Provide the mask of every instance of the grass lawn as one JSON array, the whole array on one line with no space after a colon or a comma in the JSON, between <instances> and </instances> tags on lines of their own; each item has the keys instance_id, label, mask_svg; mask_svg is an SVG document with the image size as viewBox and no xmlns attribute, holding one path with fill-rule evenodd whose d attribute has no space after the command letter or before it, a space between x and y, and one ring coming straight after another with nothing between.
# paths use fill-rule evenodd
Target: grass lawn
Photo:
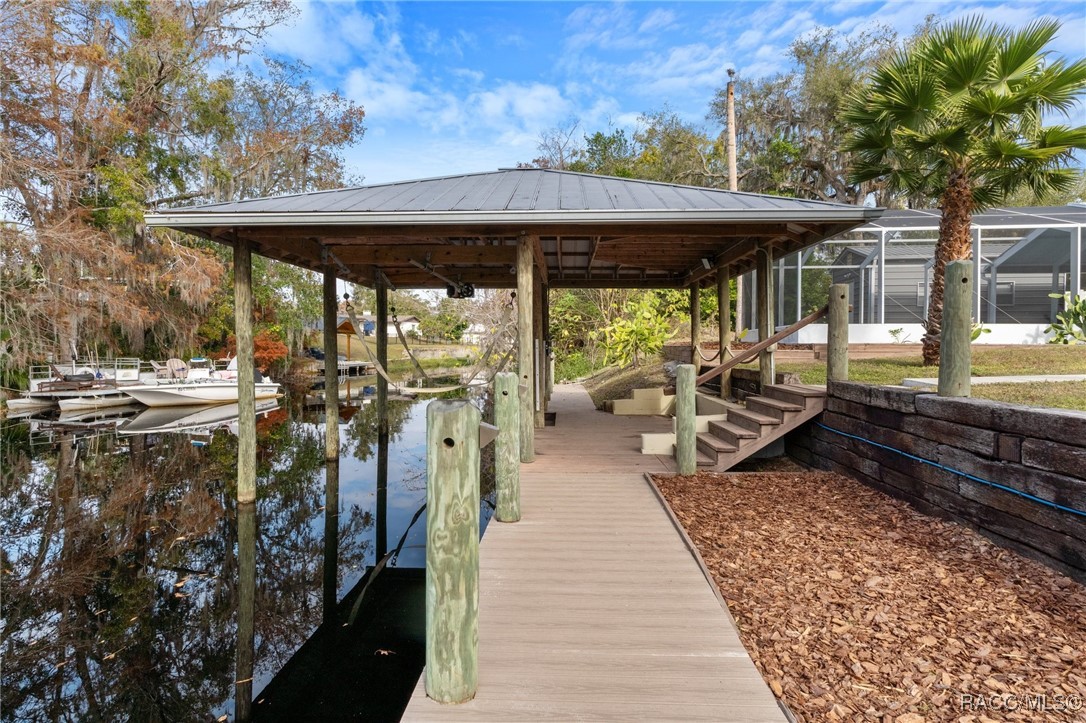
<instances>
[{"instance_id":1,"label":"grass lawn","mask_svg":"<svg viewBox=\"0 0 1086 723\"><path fill-rule=\"evenodd\" d=\"M1086 346L1043 345L1008 348L987 348L978 344L972 348L972 371L974 376L990 376L1044 374L1086 374ZM1078 409L1086 409L1086 382L1061 382L1044 384L1015 384L973 385L972 392L973 397L1033 406ZM632 388L657 387L672 383L664 375L660 361L656 360L636 368L618 369L613 367L603 370L585 382L585 386L598 408L605 400L629 397ZM925 367L918 353L915 357L851 360L849 366L849 380L880 385L900 385L908 377L933 378L938 377L938 367ZM803 383L824 384L826 380L826 367L824 359L806 362L782 362L777 365L777 371L798 373ZM756 364L741 366L757 368Z\"/></svg>"}]
</instances>

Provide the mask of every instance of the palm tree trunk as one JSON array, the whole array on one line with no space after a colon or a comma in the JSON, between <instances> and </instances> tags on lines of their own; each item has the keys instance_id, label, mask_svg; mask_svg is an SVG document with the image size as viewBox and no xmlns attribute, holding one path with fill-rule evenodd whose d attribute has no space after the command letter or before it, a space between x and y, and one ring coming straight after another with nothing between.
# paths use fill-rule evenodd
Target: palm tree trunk
<instances>
[{"instance_id":1,"label":"palm tree trunk","mask_svg":"<svg viewBox=\"0 0 1086 723\"><path fill-rule=\"evenodd\" d=\"M938 241L936 248L926 330L923 340L923 361L926 366L939 364L941 326L946 265L951 261L969 259L972 254L971 221L973 205L972 187L966 169L955 169L950 175L941 203L942 214Z\"/></svg>"}]
</instances>

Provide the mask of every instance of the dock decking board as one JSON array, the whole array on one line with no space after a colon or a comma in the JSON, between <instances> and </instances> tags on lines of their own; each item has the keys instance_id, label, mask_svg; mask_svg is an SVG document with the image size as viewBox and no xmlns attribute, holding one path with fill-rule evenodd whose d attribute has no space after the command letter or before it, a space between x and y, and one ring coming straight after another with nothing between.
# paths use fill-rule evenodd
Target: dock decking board
<instances>
[{"instance_id":1,"label":"dock decking board","mask_svg":"<svg viewBox=\"0 0 1086 723\"><path fill-rule=\"evenodd\" d=\"M521 465L522 520L514 524L491 523L481 545L479 688L475 700L454 707L427 700L421 676L405 714L404 721L641 720L785 721L785 717L740 642L736 630L643 475L674 470L670 459L640 454L640 433L671 430L671 421L661 417L618 417L597 411L580 385L556 386L550 407L557 412L557 426L537 430L535 463Z\"/></svg>"}]
</instances>

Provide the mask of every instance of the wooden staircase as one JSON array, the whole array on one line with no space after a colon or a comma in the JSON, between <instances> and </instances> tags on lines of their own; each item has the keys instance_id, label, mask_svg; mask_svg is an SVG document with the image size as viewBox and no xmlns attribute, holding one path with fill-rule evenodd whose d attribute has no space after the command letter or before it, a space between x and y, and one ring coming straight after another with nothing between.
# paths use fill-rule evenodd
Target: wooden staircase
<instances>
[{"instance_id":1,"label":"wooden staircase","mask_svg":"<svg viewBox=\"0 0 1086 723\"><path fill-rule=\"evenodd\" d=\"M720 421L709 421L708 432L697 434L698 467L711 468L715 471L726 471L739 462L810 420L823 411L826 397L825 387L796 384L767 386L761 396L747 396L745 406L728 405L726 420Z\"/></svg>"}]
</instances>

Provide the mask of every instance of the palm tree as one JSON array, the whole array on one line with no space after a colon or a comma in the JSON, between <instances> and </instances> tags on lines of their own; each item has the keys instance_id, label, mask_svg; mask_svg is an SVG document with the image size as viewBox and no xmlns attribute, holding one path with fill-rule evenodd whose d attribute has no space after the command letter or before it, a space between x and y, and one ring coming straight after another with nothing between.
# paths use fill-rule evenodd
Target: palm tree
<instances>
[{"instance_id":1,"label":"palm tree","mask_svg":"<svg viewBox=\"0 0 1086 723\"><path fill-rule=\"evenodd\" d=\"M1038 194L1070 188L1078 176L1070 167L1075 150L1086 148L1086 126L1044 125L1045 117L1055 112L1066 115L1086 89L1086 59L1070 63L1044 50L1061 27L1056 20L1039 20L1018 31L971 17L934 30L881 64L866 85L848 99L842 117L851 130L845 148L854 153L852 180L859 183L883 178L893 191L911 198L938 197L942 213L923 348L925 364L938 364L945 270L948 261L971 258L971 214L1003 199L1009 193L1026 186Z\"/></svg>"}]
</instances>

